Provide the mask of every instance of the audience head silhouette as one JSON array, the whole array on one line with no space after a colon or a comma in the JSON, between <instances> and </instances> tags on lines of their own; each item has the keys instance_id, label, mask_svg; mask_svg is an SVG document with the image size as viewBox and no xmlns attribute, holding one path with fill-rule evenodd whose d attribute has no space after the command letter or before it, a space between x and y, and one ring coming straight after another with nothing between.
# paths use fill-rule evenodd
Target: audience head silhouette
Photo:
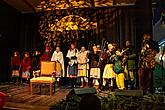
<instances>
[{"instance_id":1,"label":"audience head silhouette","mask_svg":"<svg viewBox=\"0 0 165 110\"><path fill-rule=\"evenodd\" d=\"M95 95L93 94L88 94L90 95L86 95L83 97L82 98L79 105L79 110L101 110L101 102L99 98Z\"/></svg>"}]
</instances>

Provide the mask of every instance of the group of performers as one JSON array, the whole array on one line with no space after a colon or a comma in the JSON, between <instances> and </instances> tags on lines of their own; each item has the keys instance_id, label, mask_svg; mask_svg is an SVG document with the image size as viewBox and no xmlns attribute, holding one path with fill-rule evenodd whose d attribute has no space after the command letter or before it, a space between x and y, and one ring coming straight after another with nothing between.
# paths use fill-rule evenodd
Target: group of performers
<instances>
[{"instance_id":1,"label":"group of performers","mask_svg":"<svg viewBox=\"0 0 165 110\"><path fill-rule=\"evenodd\" d=\"M27 53L26 51L23 59L21 63L20 57L18 52L14 52L14 55L11 60L12 77L16 77L20 76L19 73L20 69L22 72L22 77L27 79L31 78L31 70L36 71L40 69L40 65L41 61L56 61L60 65L56 65L55 77L57 78L57 81L59 81L60 77L68 77L73 87L75 87L77 83L77 79L79 78L81 83L81 87L89 86L93 86L97 89L103 89L107 88L111 90L118 89L122 90L127 89L134 89L135 85L140 89L148 91L152 90L152 73L155 66L155 57L159 50L157 42L151 40L151 36L148 34L144 34L141 50L140 54L135 49L131 42L126 40L124 49L120 49L116 43L109 43L107 46L108 51L104 49L102 50L99 45L93 45L91 50L86 50L85 46L81 46L81 50L77 50L75 43L72 43L67 53L66 58L67 64L66 73L65 75L64 58L63 54L60 50L60 47L57 47L52 55L50 51L50 46L46 45L45 51L41 56L40 52L36 51L31 61L28 51Z\"/></svg>"}]
</instances>

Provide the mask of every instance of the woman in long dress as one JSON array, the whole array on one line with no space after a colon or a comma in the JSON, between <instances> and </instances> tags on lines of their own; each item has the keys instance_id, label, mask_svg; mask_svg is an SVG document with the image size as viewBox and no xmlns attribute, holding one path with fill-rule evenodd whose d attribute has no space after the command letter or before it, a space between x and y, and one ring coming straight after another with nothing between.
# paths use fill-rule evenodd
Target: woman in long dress
<instances>
[{"instance_id":1,"label":"woman in long dress","mask_svg":"<svg viewBox=\"0 0 165 110\"><path fill-rule=\"evenodd\" d=\"M81 50L78 55L77 62L78 60L78 75L81 79L81 87L84 87L85 83L86 85L88 74L88 70L89 68L87 54L88 54L87 51L86 52L84 45L83 47L82 45Z\"/></svg>"},{"instance_id":2,"label":"woman in long dress","mask_svg":"<svg viewBox=\"0 0 165 110\"><path fill-rule=\"evenodd\" d=\"M21 63L20 60L20 56L19 52L15 51L12 57L11 58L10 67L11 65L11 70L12 76L11 74L12 80L12 82L18 82L18 78L20 77L20 72L19 74L20 70Z\"/></svg>"},{"instance_id":3,"label":"woman in long dress","mask_svg":"<svg viewBox=\"0 0 165 110\"><path fill-rule=\"evenodd\" d=\"M22 61L21 68L22 66L22 77L24 80L25 78L27 82L28 80L28 83L31 76L30 71L31 73L31 61L29 52L25 52L24 57Z\"/></svg>"},{"instance_id":4,"label":"woman in long dress","mask_svg":"<svg viewBox=\"0 0 165 110\"><path fill-rule=\"evenodd\" d=\"M68 59L67 76L70 78L72 85L72 87L75 87L76 86L77 72L78 74L77 67L77 61L78 53L78 49L76 49L75 44L71 44L71 47L68 51L67 55L66 56Z\"/></svg>"},{"instance_id":5,"label":"woman in long dress","mask_svg":"<svg viewBox=\"0 0 165 110\"><path fill-rule=\"evenodd\" d=\"M100 69L98 64L99 60L99 54L97 52L97 47L95 46L93 46L93 50L89 55L90 70L90 77L92 80L92 85L96 87L96 89L98 89L99 83L98 81L100 77Z\"/></svg>"},{"instance_id":6,"label":"woman in long dress","mask_svg":"<svg viewBox=\"0 0 165 110\"><path fill-rule=\"evenodd\" d=\"M108 44L107 59L107 63L104 69L103 76L103 86L106 86L106 83L110 82L109 83L110 88L111 90L114 85L114 83L115 75L116 75L113 69L114 65L112 59L110 58L114 55L113 46L112 44Z\"/></svg>"}]
</instances>

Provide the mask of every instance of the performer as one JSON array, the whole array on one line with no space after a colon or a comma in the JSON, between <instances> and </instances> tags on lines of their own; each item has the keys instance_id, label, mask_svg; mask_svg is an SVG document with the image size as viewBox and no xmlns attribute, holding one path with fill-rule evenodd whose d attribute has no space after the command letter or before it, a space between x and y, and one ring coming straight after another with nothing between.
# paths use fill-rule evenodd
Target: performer
<instances>
[{"instance_id":1,"label":"performer","mask_svg":"<svg viewBox=\"0 0 165 110\"><path fill-rule=\"evenodd\" d=\"M124 80L124 68L122 62L122 54L119 50L117 44L113 43L112 42L113 48L114 53L115 51L114 55L112 55L110 59L113 61L114 65L113 69L116 74L116 82L118 89L122 90L125 89Z\"/></svg>"},{"instance_id":2,"label":"performer","mask_svg":"<svg viewBox=\"0 0 165 110\"><path fill-rule=\"evenodd\" d=\"M90 70L90 78L92 78L93 87L94 85L98 91L98 89L99 84L98 80L100 77L100 68L98 66L99 58L99 54L97 54L97 48L94 44L93 49L93 53L92 51L89 55Z\"/></svg>"},{"instance_id":3,"label":"performer","mask_svg":"<svg viewBox=\"0 0 165 110\"><path fill-rule=\"evenodd\" d=\"M67 55L66 56L68 59L67 76L71 78L72 86L73 87L77 86L76 85L77 71L77 63L78 49L76 49L76 47L74 43L73 44L72 42L71 47L68 51Z\"/></svg>"},{"instance_id":4,"label":"performer","mask_svg":"<svg viewBox=\"0 0 165 110\"><path fill-rule=\"evenodd\" d=\"M125 48L123 49L123 53L122 51L124 57L123 60L124 67L125 77L126 81L125 79L126 84L125 82L126 86L125 84L126 89L133 89L135 81L135 74L136 64L136 60L137 56L133 45L132 45L130 41L127 40L125 44ZM131 87L128 87L129 86Z\"/></svg>"},{"instance_id":5,"label":"performer","mask_svg":"<svg viewBox=\"0 0 165 110\"><path fill-rule=\"evenodd\" d=\"M155 57L156 55L159 51L158 43L152 40L150 35L148 34L144 34L143 39L143 43L140 56L139 68L138 72L139 78L139 88L142 90L150 92L153 92L153 86L152 88L153 84L153 80L152 82L153 77L151 76L153 76L153 72L155 65Z\"/></svg>"},{"instance_id":6,"label":"performer","mask_svg":"<svg viewBox=\"0 0 165 110\"><path fill-rule=\"evenodd\" d=\"M163 49L163 46L161 49L160 47L160 52L155 56L155 60L156 64L153 72L153 86L155 89L155 93L161 92L162 91L162 87L164 87L165 85L164 81L165 77L164 79L165 73L164 75L165 71L165 45Z\"/></svg>"},{"instance_id":7,"label":"performer","mask_svg":"<svg viewBox=\"0 0 165 110\"><path fill-rule=\"evenodd\" d=\"M104 88L102 87L103 81L103 73L106 63L107 56L106 51L105 47L106 49L106 43L108 42L103 42L102 40L102 44L100 48L100 45L97 45L97 54L99 55L99 59L98 66L100 69L100 74L99 85L99 89L101 90Z\"/></svg>"},{"instance_id":8,"label":"performer","mask_svg":"<svg viewBox=\"0 0 165 110\"><path fill-rule=\"evenodd\" d=\"M77 59L78 63L78 75L81 79L81 87L85 87L83 86L86 85L87 80L88 81L87 77L88 77L89 64L87 63L88 61L88 57L87 59L88 54L84 46L83 47L82 45L81 50L78 55Z\"/></svg>"},{"instance_id":9,"label":"performer","mask_svg":"<svg viewBox=\"0 0 165 110\"><path fill-rule=\"evenodd\" d=\"M115 77L116 75L113 69L114 64L113 63L112 58L111 60L111 56L115 55L115 53L114 48L112 44L108 44L107 59L107 63L104 69L103 76L103 86L106 86L106 83L110 82L109 83L108 85L110 86L110 90L112 90L114 86Z\"/></svg>"},{"instance_id":10,"label":"performer","mask_svg":"<svg viewBox=\"0 0 165 110\"><path fill-rule=\"evenodd\" d=\"M32 65L33 75L34 77L39 76L40 76L40 63L41 53L39 51L35 51L33 55L32 61Z\"/></svg>"},{"instance_id":11,"label":"performer","mask_svg":"<svg viewBox=\"0 0 165 110\"><path fill-rule=\"evenodd\" d=\"M22 78L25 78L27 82L28 80L29 82L30 76L31 62L31 61L30 57L29 52L25 52L24 54L24 58L23 58L21 66L22 68Z\"/></svg>"},{"instance_id":12,"label":"performer","mask_svg":"<svg viewBox=\"0 0 165 110\"><path fill-rule=\"evenodd\" d=\"M55 67L56 73L55 71L55 76L57 79L58 82L60 78L60 77L64 77L65 73L64 68L64 61L63 54L60 49L60 47L56 47L56 49L53 54L51 60L51 61L55 61L56 63Z\"/></svg>"},{"instance_id":13,"label":"performer","mask_svg":"<svg viewBox=\"0 0 165 110\"><path fill-rule=\"evenodd\" d=\"M12 57L11 58L10 64L11 68L12 76L11 74L12 82L16 83L14 82L18 82L18 78L20 77L20 72L19 74L20 70L20 65L21 67L20 59L20 55L18 51L15 51Z\"/></svg>"},{"instance_id":14,"label":"performer","mask_svg":"<svg viewBox=\"0 0 165 110\"><path fill-rule=\"evenodd\" d=\"M163 68L165 68L165 47L161 49L159 53L157 53L157 55L155 57L156 63L160 65L164 64L163 65Z\"/></svg>"},{"instance_id":15,"label":"performer","mask_svg":"<svg viewBox=\"0 0 165 110\"><path fill-rule=\"evenodd\" d=\"M51 55L52 57L50 47L47 43L46 45L45 50L46 51L42 54L41 61L51 61Z\"/></svg>"}]
</instances>

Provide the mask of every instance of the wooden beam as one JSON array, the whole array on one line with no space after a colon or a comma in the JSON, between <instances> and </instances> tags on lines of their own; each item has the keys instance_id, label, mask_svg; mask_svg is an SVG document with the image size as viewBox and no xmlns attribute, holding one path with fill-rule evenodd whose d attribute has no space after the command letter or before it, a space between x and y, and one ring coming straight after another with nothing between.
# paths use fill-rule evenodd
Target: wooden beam
<instances>
[{"instance_id":1,"label":"wooden beam","mask_svg":"<svg viewBox=\"0 0 165 110\"><path fill-rule=\"evenodd\" d=\"M35 11L35 7L27 0L23 0L23 2L27 5L34 11Z\"/></svg>"}]
</instances>

